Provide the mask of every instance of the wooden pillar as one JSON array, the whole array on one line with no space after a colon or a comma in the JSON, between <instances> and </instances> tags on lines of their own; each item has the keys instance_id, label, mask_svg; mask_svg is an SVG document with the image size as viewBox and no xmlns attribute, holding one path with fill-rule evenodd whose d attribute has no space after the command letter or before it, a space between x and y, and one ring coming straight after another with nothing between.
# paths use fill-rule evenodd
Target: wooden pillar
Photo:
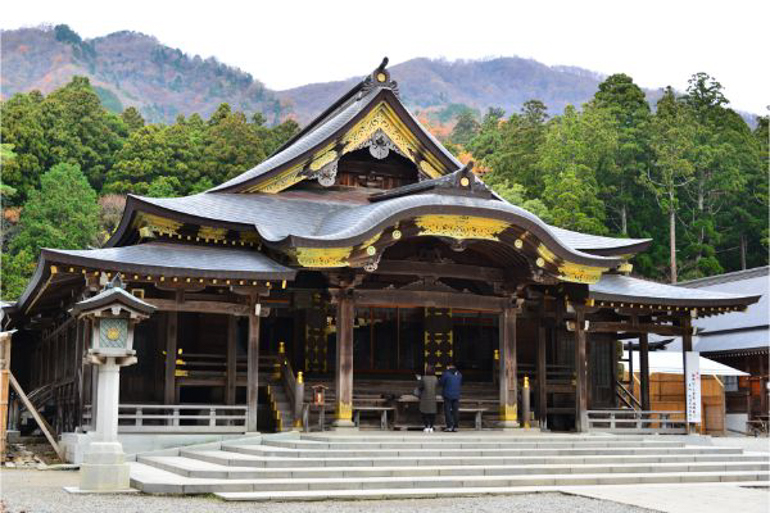
<instances>
[{"instance_id":1,"label":"wooden pillar","mask_svg":"<svg viewBox=\"0 0 770 513\"><path fill-rule=\"evenodd\" d=\"M640 386L641 406L643 411L650 411L650 392L649 369L649 347L648 334L644 333L639 336L640 353Z\"/></svg>"},{"instance_id":2,"label":"wooden pillar","mask_svg":"<svg viewBox=\"0 0 770 513\"><path fill-rule=\"evenodd\" d=\"M236 400L237 378L237 326L238 318L231 314L228 318L227 344L226 363L226 403L229 405L234 405Z\"/></svg>"},{"instance_id":3,"label":"wooden pillar","mask_svg":"<svg viewBox=\"0 0 770 513\"><path fill-rule=\"evenodd\" d=\"M10 385L11 351L11 334L8 332L3 332L0 336L0 463L5 463L6 449L7 425L9 407Z\"/></svg>"},{"instance_id":4,"label":"wooden pillar","mask_svg":"<svg viewBox=\"0 0 770 513\"><path fill-rule=\"evenodd\" d=\"M682 338L683 375L683 392L684 396L683 401L685 407L686 429L688 435L691 429L690 422L687 412L687 382L686 377L688 372L686 352L692 351L692 332L691 319L688 311L688 316L682 317L680 323L683 329Z\"/></svg>"},{"instance_id":5,"label":"wooden pillar","mask_svg":"<svg viewBox=\"0 0 770 513\"><path fill-rule=\"evenodd\" d=\"M516 328L517 310L513 307L509 306L504 308L500 314L499 323L499 343L500 365L499 373L500 399L500 427L505 428L518 427L517 389Z\"/></svg>"},{"instance_id":6,"label":"wooden pillar","mask_svg":"<svg viewBox=\"0 0 770 513\"><path fill-rule=\"evenodd\" d=\"M576 383L575 414L576 418L575 427L577 432L584 432L588 431L588 419L587 415L588 405L588 384L585 322L585 313L583 307L575 306L575 361Z\"/></svg>"},{"instance_id":7,"label":"wooden pillar","mask_svg":"<svg viewBox=\"0 0 770 513\"><path fill-rule=\"evenodd\" d=\"M176 368L178 337L178 312L174 311L166 312L166 347L165 364L164 387L164 404L175 404L177 400L176 395Z\"/></svg>"},{"instance_id":8,"label":"wooden pillar","mask_svg":"<svg viewBox=\"0 0 770 513\"><path fill-rule=\"evenodd\" d=\"M343 290L338 291L337 297L336 328L336 354L335 377L335 414L334 427L353 428L354 424L352 420L353 396L353 332L354 302L349 290Z\"/></svg>"},{"instance_id":9,"label":"wooden pillar","mask_svg":"<svg viewBox=\"0 0 770 513\"><path fill-rule=\"evenodd\" d=\"M544 319L541 318L538 330L538 343L537 364L538 386L538 415L541 429L547 429L547 366L546 362L547 336L547 329L544 323Z\"/></svg>"},{"instance_id":10,"label":"wooden pillar","mask_svg":"<svg viewBox=\"0 0 770 513\"><path fill-rule=\"evenodd\" d=\"M84 319L76 319L76 325L74 367L75 398L74 396L75 405L74 420L76 428L82 425L83 393L83 378L85 335Z\"/></svg>"},{"instance_id":11,"label":"wooden pillar","mask_svg":"<svg viewBox=\"0 0 770 513\"><path fill-rule=\"evenodd\" d=\"M259 352L260 330L260 315L261 305L259 302L259 297L255 296L252 300L249 315L247 358L247 415L246 430L249 432L257 432L259 378Z\"/></svg>"}]
</instances>

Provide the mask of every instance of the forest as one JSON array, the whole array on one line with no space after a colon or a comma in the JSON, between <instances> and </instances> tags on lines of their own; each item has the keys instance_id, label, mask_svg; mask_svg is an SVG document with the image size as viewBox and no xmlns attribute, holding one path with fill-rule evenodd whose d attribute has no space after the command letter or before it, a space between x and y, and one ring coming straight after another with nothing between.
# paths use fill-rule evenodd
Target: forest
<instances>
[{"instance_id":1,"label":"forest","mask_svg":"<svg viewBox=\"0 0 770 513\"><path fill-rule=\"evenodd\" d=\"M547 105L536 99L526 102L520 112L510 113L493 106L481 117L471 109L459 109L450 134L437 134L460 159L477 161L476 172L505 199L531 211L555 226L603 235L655 239L651 248L634 259L634 273L657 280L672 282L768 264L768 117L760 117L754 130L731 108L720 83L703 72L693 75L683 95L668 87L652 109L631 77L618 73L603 80L591 101L581 106L568 106L561 115L549 115ZM88 79L76 76L71 82L45 96L36 91L16 94L0 104L2 120L2 299L15 300L23 292L42 247L75 249L101 246L118 224L127 193L160 197L199 193L260 163L300 128L292 119L269 128L260 113L249 117L223 102L207 120L198 115L178 116L173 124L148 124L134 107L117 114L106 110Z\"/></svg>"}]
</instances>

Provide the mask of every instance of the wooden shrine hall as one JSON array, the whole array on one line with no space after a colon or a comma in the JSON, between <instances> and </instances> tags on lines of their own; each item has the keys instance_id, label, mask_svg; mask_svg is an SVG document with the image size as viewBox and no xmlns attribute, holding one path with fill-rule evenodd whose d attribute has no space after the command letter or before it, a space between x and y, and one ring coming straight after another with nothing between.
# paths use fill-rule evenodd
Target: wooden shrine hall
<instances>
[{"instance_id":1,"label":"wooden shrine hall","mask_svg":"<svg viewBox=\"0 0 770 513\"><path fill-rule=\"evenodd\" d=\"M156 308L155 312L136 326L133 343L137 362L123 369L120 380L120 432L232 433L291 429L323 414L332 425L342 427L374 420L383 427L410 427L415 406L409 395L428 363L440 372L452 363L463 373L463 424L489 427L537 424L546 429L588 431L591 411L650 410L645 366L649 334L683 337L683 350L691 350L692 319L745 309L759 298L659 284L631 277L631 257L647 248L651 240L602 237L551 227L535 215L500 198L435 139L404 106L384 62L260 165L204 193L174 199L129 196L120 226L103 248L86 250L44 249L33 278L18 302L5 308L13 335L13 372L36 406L59 433L89 431L97 377L84 357L96 336L87 319L73 315L73 305L97 294L119 273L126 291ZM640 405L629 399L619 371L620 339L639 339L643 382ZM325 390L323 406L315 393Z\"/></svg>"}]
</instances>

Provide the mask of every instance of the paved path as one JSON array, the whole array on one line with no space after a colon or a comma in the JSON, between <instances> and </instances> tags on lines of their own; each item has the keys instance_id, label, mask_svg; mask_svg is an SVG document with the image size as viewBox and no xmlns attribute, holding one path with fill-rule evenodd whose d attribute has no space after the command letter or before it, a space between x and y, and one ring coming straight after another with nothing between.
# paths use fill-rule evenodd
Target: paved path
<instances>
[{"instance_id":1,"label":"paved path","mask_svg":"<svg viewBox=\"0 0 770 513\"><path fill-rule=\"evenodd\" d=\"M185 497L137 495L71 495L62 490L62 486L77 485L78 472L68 472L24 470L1 470L0 475L0 497L5 509L0 505L0 510L12 513L196 513L243 513L250 512L283 513L403 513L447 512L452 513L649 513L649 510L609 501L557 493L530 493L503 496L442 499L385 500L375 501L338 501L290 503L229 503L207 496Z\"/></svg>"},{"instance_id":2,"label":"paved path","mask_svg":"<svg viewBox=\"0 0 770 513\"><path fill-rule=\"evenodd\" d=\"M748 513L768 513L770 509L770 488L748 488L725 484L705 483L701 485L649 485L639 486L613 485L597 487L574 487L564 491L592 498L611 501L668 513L727 513L731 512Z\"/></svg>"}]
</instances>

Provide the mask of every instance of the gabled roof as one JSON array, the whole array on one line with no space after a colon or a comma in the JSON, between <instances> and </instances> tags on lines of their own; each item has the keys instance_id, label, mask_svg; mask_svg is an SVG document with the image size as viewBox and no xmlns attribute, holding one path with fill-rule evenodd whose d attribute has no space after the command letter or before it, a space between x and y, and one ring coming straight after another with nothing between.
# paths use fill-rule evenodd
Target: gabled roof
<instances>
[{"instance_id":1,"label":"gabled roof","mask_svg":"<svg viewBox=\"0 0 770 513\"><path fill-rule=\"evenodd\" d=\"M112 304L118 303L125 306L129 309L146 315L150 315L156 311L156 307L129 293L121 287L108 287L103 290L93 297L86 299L75 304L72 309L72 315L76 316L84 312L94 311Z\"/></svg>"},{"instance_id":2,"label":"gabled roof","mask_svg":"<svg viewBox=\"0 0 770 513\"><path fill-rule=\"evenodd\" d=\"M421 148L416 148L414 152L428 151L443 164L444 172L461 167L461 163L432 136L401 103L398 97L398 88L396 82L391 80L389 72L385 68L388 61L386 57L380 66L345 94L267 159L255 167L228 181L209 190L209 192L244 192L259 182L273 177L280 172L300 165L299 174L307 174L314 159L317 160L321 151L339 147L341 137L374 108L384 102L388 104L398 118L420 142ZM424 155L405 155L417 163ZM342 151L335 151L336 159L341 155Z\"/></svg>"}]
</instances>

